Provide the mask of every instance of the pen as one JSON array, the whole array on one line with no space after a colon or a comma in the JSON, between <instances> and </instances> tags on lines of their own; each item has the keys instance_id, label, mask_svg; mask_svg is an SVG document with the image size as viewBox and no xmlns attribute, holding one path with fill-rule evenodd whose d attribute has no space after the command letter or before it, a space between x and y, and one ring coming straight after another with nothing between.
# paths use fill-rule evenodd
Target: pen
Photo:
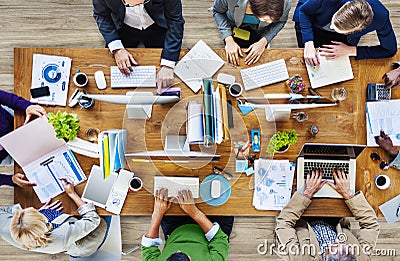
<instances>
[{"instance_id":1,"label":"pen","mask_svg":"<svg viewBox=\"0 0 400 261\"><path fill-rule=\"evenodd\" d=\"M56 102L52 101L49 101L39 100L38 99L37 104L49 106L56 106Z\"/></svg>"}]
</instances>

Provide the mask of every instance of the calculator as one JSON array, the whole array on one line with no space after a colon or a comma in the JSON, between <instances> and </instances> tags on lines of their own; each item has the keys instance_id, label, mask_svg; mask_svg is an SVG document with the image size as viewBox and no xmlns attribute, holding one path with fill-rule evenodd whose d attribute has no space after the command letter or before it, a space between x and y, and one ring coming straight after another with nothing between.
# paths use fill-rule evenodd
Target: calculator
<instances>
[{"instance_id":1,"label":"calculator","mask_svg":"<svg viewBox=\"0 0 400 261\"><path fill-rule=\"evenodd\" d=\"M391 96L391 88L387 88L386 89L385 84L380 84L376 83L374 84L372 83L367 85L367 100L370 101L375 101L390 100Z\"/></svg>"}]
</instances>

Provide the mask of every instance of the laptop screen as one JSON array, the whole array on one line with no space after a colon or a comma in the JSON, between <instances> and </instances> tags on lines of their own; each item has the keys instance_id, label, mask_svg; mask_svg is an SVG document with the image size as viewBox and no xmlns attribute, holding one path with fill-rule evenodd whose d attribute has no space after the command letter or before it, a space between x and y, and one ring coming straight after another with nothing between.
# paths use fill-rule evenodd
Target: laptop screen
<instances>
[{"instance_id":1,"label":"laptop screen","mask_svg":"<svg viewBox=\"0 0 400 261\"><path fill-rule=\"evenodd\" d=\"M317 158L324 158L328 157L332 158L338 158L342 159L355 158L365 149L365 145L333 144L318 144L306 143L303 147L301 152L299 156Z\"/></svg>"}]
</instances>

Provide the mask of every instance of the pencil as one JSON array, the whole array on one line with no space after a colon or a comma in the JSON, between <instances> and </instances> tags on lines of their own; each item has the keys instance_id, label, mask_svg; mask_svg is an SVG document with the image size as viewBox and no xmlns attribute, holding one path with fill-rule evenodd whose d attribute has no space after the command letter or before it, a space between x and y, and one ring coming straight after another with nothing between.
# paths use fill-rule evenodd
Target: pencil
<instances>
[{"instance_id":1,"label":"pencil","mask_svg":"<svg viewBox=\"0 0 400 261\"><path fill-rule=\"evenodd\" d=\"M104 170L103 175L104 173L104 179L108 178L110 175L110 161L109 144L109 140L108 133L104 133L103 143L104 149L103 160L104 166Z\"/></svg>"}]
</instances>

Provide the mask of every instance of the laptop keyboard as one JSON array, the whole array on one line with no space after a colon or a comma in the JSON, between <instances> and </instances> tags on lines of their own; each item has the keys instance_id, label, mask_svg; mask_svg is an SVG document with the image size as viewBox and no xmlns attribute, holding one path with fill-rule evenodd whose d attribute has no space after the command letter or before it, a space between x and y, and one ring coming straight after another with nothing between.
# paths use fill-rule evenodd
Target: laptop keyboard
<instances>
[{"instance_id":1,"label":"laptop keyboard","mask_svg":"<svg viewBox=\"0 0 400 261\"><path fill-rule=\"evenodd\" d=\"M307 178L307 174L312 172L313 169L320 169L322 172L322 178L324 179L328 179L333 180L332 169L338 168L348 174L349 172L349 163L345 163L343 162L339 163L327 162L304 162L304 176L305 180Z\"/></svg>"}]
</instances>

